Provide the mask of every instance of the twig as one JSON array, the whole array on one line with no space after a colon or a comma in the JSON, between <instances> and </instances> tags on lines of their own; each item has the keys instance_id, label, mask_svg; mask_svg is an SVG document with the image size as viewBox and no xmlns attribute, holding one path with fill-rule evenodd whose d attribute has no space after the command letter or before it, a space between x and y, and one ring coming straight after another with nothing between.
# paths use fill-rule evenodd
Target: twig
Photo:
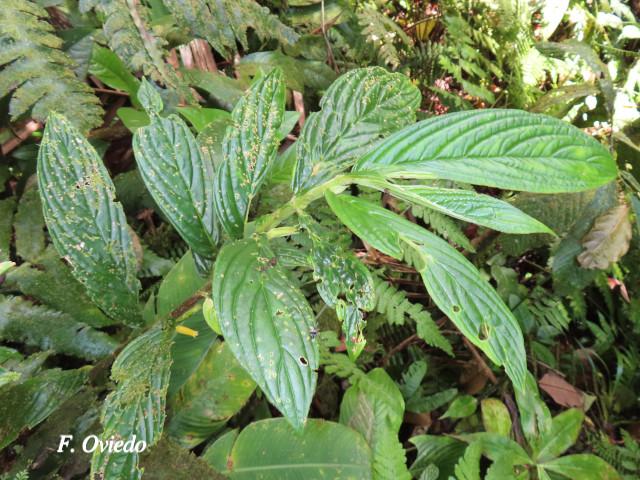
<instances>
[{"instance_id":1,"label":"twig","mask_svg":"<svg viewBox=\"0 0 640 480\"><path fill-rule=\"evenodd\" d=\"M382 364L386 366L390 358L396 353L404 349L410 345L420 340L417 334L413 334L405 339L395 346L384 356L382 360Z\"/></svg>"},{"instance_id":2,"label":"twig","mask_svg":"<svg viewBox=\"0 0 640 480\"><path fill-rule=\"evenodd\" d=\"M483 373L494 385L498 383L495 376L486 363L475 347L467 338L463 336L463 341L465 345L472 355L477 362L479 367Z\"/></svg>"},{"instance_id":3,"label":"twig","mask_svg":"<svg viewBox=\"0 0 640 480\"><path fill-rule=\"evenodd\" d=\"M24 141L29 138L30 135L41 128L43 126L39 121L31 120L26 123L24 127L16 132L14 137L8 140L2 145L1 150L2 155L7 155L16 148Z\"/></svg>"}]
</instances>

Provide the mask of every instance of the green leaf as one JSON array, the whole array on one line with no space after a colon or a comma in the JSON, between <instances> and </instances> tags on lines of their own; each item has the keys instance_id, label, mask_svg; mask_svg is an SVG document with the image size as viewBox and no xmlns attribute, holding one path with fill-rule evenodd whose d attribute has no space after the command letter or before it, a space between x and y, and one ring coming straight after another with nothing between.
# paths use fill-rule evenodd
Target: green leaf
<instances>
[{"instance_id":1,"label":"green leaf","mask_svg":"<svg viewBox=\"0 0 640 480\"><path fill-rule=\"evenodd\" d=\"M223 121L230 119L230 115L228 111L212 108L191 107L178 107L176 110L190 122L198 133L201 133L211 122L224 120Z\"/></svg>"},{"instance_id":2,"label":"green leaf","mask_svg":"<svg viewBox=\"0 0 640 480\"><path fill-rule=\"evenodd\" d=\"M467 417L475 413L477 406L477 399L470 395L461 395L456 398L440 418L442 419L447 418L454 418L454 419Z\"/></svg>"},{"instance_id":3,"label":"green leaf","mask_svg":"<svg viewBox=\"0 0 640 480\"><path fill-rule=\"evenodd\" d=\"M147 447L153 446L158 440L162 432L165 419L166 394L169 382L171 359L170 351L172 334L156 328L138 337L124 348L115 361L112 368L112 378L117 385L116 390L109 394L104 402L101 418L103 429L100 439L107 439L112 436L128 440L135 435L137 440L146 442ZM132 480L139 480L143 474L139 468L139 452L128 452L102 451L98 448L93 455L91 463L91 478L126 478Z\"/></svg>"},{"instance_id":4,"label":"green leaf","mask_svg":"<svg viewBox=\"0 0 640 480\"><path fill-rule=\"evenodd\" d=\"M44 220L42 212L42 207L36 181L30 181L36 179L32 176L29 180L21 198L14 219L14 226L16 253L23 259L32 261L40 255L45 249Z\"/></svg>"},{"instance_id":5,"label":"green leaf","mask_svg":"<svg viewBox=\"0 0 640 480\"><path fill-rule=\"evenodd\" d=\"M140 82L129 70L118 56L109 49L94 45L92 52L89 73L95 76L104 83L109 86L118 90L128 93L133 106L140 107L137 97L137 93L140 86Z\"/></svg>"},{"instance_id":6,"label":"green leaf","mask_svg":"<svg viewBox=\"0 0 640 480\"><path fill-rule=\"evenodd\" d=\"M170 404L171 408L174 413L169 423L167 433L186 448L192 448L198 445L224 426L227 420L238 412L248 400L255 388L255 384L233 356L226 343L221 342L209 350L208 354L193 374L182 387L178 395Z\"/></svg>"},{"instance_id":7,"label":"green leaf","mask_svg":"<svg viewBox=\"0 0 640 480\"><path fill-rule=\"evenodd\" d=\"M621 477L612 466L597 456L590 454L576 454L561 457L541 465L545 469L562 475L570 479L591 480L619 480Z\"/></svg>"},{"instance_id":8,"label":"green leaf","mask_svg":"<svg viewBox=\"0 0 640 480\"><path fill-rule=\"evenodd\" d=\"M106 169L92 146L63 117L51 113L41 144L38 157L38 180L44 215L51 237L58 252L70 264L77 279L84 284L91 299L111 317L132 326L138 326L141 320L138 302L138 292L140 285L136 276L137 266L131 236L122 207L115 199L115 189Z\"/></svg>"},{"instance_id":9,"label":"green leaf","mask_svg":"<svg viewBox=\"0 0 640 480\"><path fill-rule=\"evenodd\" d=\"M481 401L481 407L482 419L484 427L487 432L494 433L507 437L510 435L512 426L512 421L508 410L505 404L501 401L495 398L486 398Z\"/></svg>"},{"instance_id":10,"label":"green leaf","mask_svg":"<svg viewBox=\"0 0 640 480\"><path fill-rule=\"evenodd\" d=\"M204 71L194 69L190 70L184 68L181 72L186 82L206 92L223 108L227 110L231 110L244 94L245 84L234 78L231 78L221 73Z\"/></svg>"},{"instance_id":11,"label":"green leaf","mask_svg":"<svg viewBox=\"0 0 640 480\"><path fill-rule=\"evenodd\" d=\"M405 453L398 439L399 430L402 424L404 412L404 401L401 393L395 383L383 369L377 368L358 379L345 393L340 408L340 423L348 426L361 433L373 451L373 478L382 480L389 479L412 479L406 467Z\"/></svg>"},{"instance_id":12,"label":"green leaf","mask_svg":"<svg viewBox=\"0 0 640 480\"><path fill-rule=\"evenodd\" d=\"M3 261L5 262L0 262L0 275L4 275L5 274L15 266L15 263L10 261Z\"/></svg>"},{"instance_id":13,"label":"green leaf","mask_svg":"<svg viewBox=\"0 0 640 480\"><path fill-rule=\"evenodd\" d=\"M420 102L420 93L405 75L388 72L379 66L352 70L338 78L326 92L320 103L322 110L311 114L306 121L296 145L297 162L294 173L292 188L296 193L328 180L351 165L360 157L371 150L379 139L415 121L415 112Z\"/></svg>"},{"instance_id":14,"label":"green leaf","mask_svg":"<svg viewBox=\"0 0 640 480\"><path fill-rule=\"evenodd\" d=\"M175 115L165 118L151 113L151 124L138 129L133 136L133 148L140 173L147 188L158 206L170 222L195 253L206 258L212 258L218 238L217 224L214 211L211 183L213 178L213 166L202 156L195 138L184 121ZM144 83L141 91L149 84Z\"/></svg>"},{"instance_id":15,"label":"green leaf","mask_svg":"<svg viewBox=\"0 0 640 480\"><path fill-rule=\"evenodd\" d=\"M518 322L490 284L481 277L477 269L461 254L446 242L426 230L379 206L348 195L337 196L328 191L326 197L331 209L353 232L376 249L397 259L402 259L404 255L403 244L415 251L419 261L417 268L432 299L470 341L479 347L495 363L503 366L517 389L523 389L527 370L523 337Z\"/></svg>"},{"instance_id":16,"label":"green leaf","mask_svg":"<svg viewBox=\"0 0 640 480\"><path fill-rule=\"evenodd\" d=\"M230 456L233 446L239 434L238 429L232 429L220 436L202 453L202 459L218 471L223 471L228 468L227 461Z\"/></svg>"},{"instance_id":17,"label":"green leaf","mask_svg":"<svg viewBox=\"0 0 640 480\"><path fill-rule=\"evenodd\" d=\"M145 126L149 125L150 121L149 116L145 112L129 107L122 107L117 110L117 115L128 130L129 129L133 134L138 129Z\"/></svg>"},{"instance_id":18,"label":"green leaf","mask_svg":"<svg viewBox=\"0 0 640 480\"><path fill-rule=\"evenodd\" d=\"M459 435L457 437L469 443L481 443L483 454L493 461L497 461L505 456L516 465L530 465L534 463L524 449L517 443L509 438L496 433L482 432Z\"/></svg>"},{"instance_id":19,"label":"green leaf","mask_svg":"<svg viewBox=\"0 0 640 480\"><path fill-rule=\"evenodd\" d=\"M265 180L267 172L276 155L279 142L279 129L283 119L284 112L285 90L281 71L277 69L256 81L247 94L238 102L232 113L232 124L227 129L223 144L224 161L217 170L215 180L215 208L224 229L231 237L238 237L242 235L252 201Z\"/></svg>"},{"instance_id":20,"label":"green leaf","mask_svg":"<svg viewBox=\"0 0 640 480\"><path fill-rule=\"evenodd\" d=\"M41 350L52 350L58 353L70 355L89 360L96 360L107 356L117 348L118 342L107 334L94 329L82 323L76 321L68 315L40 306L33 305L19 297L11 297L0 300L0 338L5 341L18 342L33 347L37 347Z\"/></svg>"},{"instance_id":21,"label":"green leaf","mask_svg":"<svg viewBox=\"0 0 640 480\"><path fill-rule=\"evenodd\" d=\"M162 99L160 94L156 89L154 85L145 78L144 77L137 92L137 99L145 111L150 115L159 114L164 108Z\"/></svg>"},{"instance_id":22,"label":"green leaf","mask_svg":"<svg viewBox=\"0 0 640 480\"><path fill-rule=\"evenodd\" d=\"M482 451L480 443L471 443L466 449L464 455L459 460L455 467L456 480L481 480L480 471L480 462Z\"/></svg>"},{"instance_id":23,"label":"green leaf","mask_svg":"<svg viewBox=\"0 0 640 480\"><path fill-rule=\"evenodd\" d=\"M406 407L407 411L419 413L427 413L435 410L450 402L458 394L458 390L455 388L451 388L426 396L416 396L407 401Z\"/></svg>"},{"instance_id":24,"label":"green leaf","mask_svg":"<svg viewBox=\"0 0 640 480\"><path fill-rule=\"evenodd\" d=\"M225 246L219 254L215 266L212 293L216 312L224 337L235 356L266 395L267 399L278 409L298 431L303 427L316 385L318 362L318 347L310 333L314 327L314 315L303 294L293 286L291 280L277 263L277 258L262 239L236 241Z\"/></svg>"},{"instance_id":25,"label":"green leaf","mask_svg":"<svg viewBox=\"0 0 640 480\"><path fill-rule=\"evenodd\" d=\"M573 192L596 188L616 178L617 172L616 165L606 148L571 125L553 118L515 110L484 109L439 116L419 122L391 136L358 161L353 170L359 172L377 172L392 178L438 178L506 189L546 193Z\"/></svg>"},{"instance_id":26,"label":"green leaf","mask_svg":"<svg viewBox=\"0 0 640 480\"><path fill-rule=\"evenodd\" d=\"M4 448L16 439L21 431L26 428L33 428L44 420L67 400L77 393L88 378L90 368L86 367L75 370L67 370L51 369L20 383L3 387L0 391L0 450Z\"/></svg>"},{"instance_id":27,"label":"green leaf","mask_svg":"<svg viewBox=\"0 0 640 480\"><path fill-rule=\"evenodd\" d=\"M0 261L10 259L10 247L12 235L12 227L16 202L14 197L10 197L5 199L0 200Z\"/></svg>"},{"instance_id":28,"label":"green leaf","mask_svg":"<svg viewBox=\"0 0 640 480\"><path fill-rule=\"evenodd\" d=\"M508 203L488 195L479 194L470 190L451 189L414 185L396 185L385 182L385 187L392 195L405 201L430 208L464 221L488 227L502 232L523 234L530 233L552 233L550 229L540 222Z\"/></svg>"},{"instance_id":29,"label":"green leaf","mask_svg":"<svg viewBox=\"0 0 640 480\"><path fill-rule=\"evenodd\" d=\"M541 434L539 438L534 444L535 457L538 463L543 463L554 458L559 456L569 448L576 442L581 429L584 418L584 414L578 409L569 409L555 416L551 421L550 428Z\"/></svg>"},{"instance_id":30,"label":"green leaf","mask_svg":"<svg viewBox=\"0 0 640 480\"><path fill-rule=\"evenodd\" d=\"M454 474L454 469L458 460L463 454L466 448L465 443L450 437L433 435L420 435L412 437L409 441L417 447L417 456L410 468L411 473L415 476L431 465L435 465L438 468L440 476L437 478L447 479Z\"/></svg>"},{"instance_id":31,"label":"green leaf","mask_svg":"<svg viewBox=\"0 0 640 480\"><path fill-rule=\"evenodd\" d=\"M342 425L322 420L310 419L302 432L297 432L283 419L278 418L251 423L239 435L227 460L227 470L221 473L229 476L230 480L252 480L258 478L265 480L294 480L304 478L318 478L318 473L322 472L323 478L335 480L347 480L351 479L372 480L372 468L371 451L360 434Z\"/></svg>"},{"instance_id":32,"label":"green leaf","mask_svg":"<svg viewBox=\"0 0 640 480\"><path fill-rule=\"evenodd\" d=\"M318 282L316 287L323 301L330 307L335 308L338 318L341 322L343 331L345 335L348 352L352 359L357 358L364 348L366 342L363 333L365 323L363 311L371 311L375 306L375 288L372 277L366 266L355 257L350 251L346 251L327 242L328 232L309 216L305 215L300 217L301 224L307 232L312 242L312 247L309 257L314 270L313 275Z\"/></svg>"},{"instance_id":33,"label":"green leaf","mask_svg":"<svg viewBox=\"0 0 640 480\"><path fill-rule=\"evenodd\" d=\"M25 262L8 274L6 283L51 308L68 314L76 320L93 327L99 328L111 325L115 322L102 313L90 300L83 285L74 278L70 269L59 257L53 246L49 246L41 256L32 263Z\"/></svg>"}]
</instances>

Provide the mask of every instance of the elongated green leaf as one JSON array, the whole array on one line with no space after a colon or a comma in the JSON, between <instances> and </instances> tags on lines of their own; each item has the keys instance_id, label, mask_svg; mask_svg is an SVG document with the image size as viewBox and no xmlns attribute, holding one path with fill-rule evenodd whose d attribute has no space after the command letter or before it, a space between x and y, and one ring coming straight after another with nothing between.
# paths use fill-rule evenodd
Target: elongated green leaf
<instances>
[{"instance_id":1,"label":"elongated green leaf","mask_svg":"<svg viewBox=\"0 0 640 480\"><path fill-rule=\"evenodd\" d=\"M371 371L365 376L359 377L355 384L346 391L340 407L340 423L348 426L361 433L373 451L373 478L382 480L389 479L411 479L406 463L405 453L398 439L398 435L404 413L404 401L401 393L395 383L383 369L378 368Z\"/></svg>"},{"instance_id":2,"label":"elongated green leaf","mask_svg":"<svg viewBox=\"0 0 640 480\"><path fill-rule=\"evenodd\" d=\"M171 402L170 406L175 413L168 426L168 434L179 441L182 446L192 448L205 440L223 427L228 419L239 411L247 401L255 389L255 384L233 356L226 343L220 342L209 350L207 357L203 360L198 369L184 384L175 400Z\"/></svg>"},{"instance_id":3,"label":"elongated green leaf","mask_svg":"<svg viewBox=\"0 0 640 480\"><path fill-rule=\"evenodd\" d=\"M380 66L353 70L338 78L327 91L320 103L322 110L311 114L306 121L296 145L297 163L295 167L292 187L295 192L307 189L330 178L351 165L374 146L379 139L415 121L415 112L420 102L420 93L405 75L388 72Z\"/></svg>"},{"instance_id":4,"label":"elongated green leaf","mask_svg":"<svg viewBox=\"0 0 640 480\"><path fill-rule=\"evenodd\" d=\"M107 85L111 87L128 93L133 105L139 107L139 103L136 95L141 83L129 70L119 57L109 49L94 45L92 51L89 72Z\"/></svg>"},{"instance_id":5,"label":"elongated green leaf","mask_svg":"<svg viewBox=\"0 0 640 480\"><path fill-rule=\"evenodd\" d=\"M487 432L494 433L507 437L510 435L512 426L512 421L508 410L505 404L497 398L487 398L481 401L481 409L483 425Z\"/></svg>"},{"instance_id":6,"label":"elongated green leaf","mask_svg":"<svg viewBox=\"0 0 640 480\"><path fill-rule=\"evenodd\" d=\"M371 311L375 306L375 287L372 276L365 265L356 258L353 254L327 242L327 231L323 228L309 216L305 215L301 219L301 223L308 233L313 245L310 255L310 259L314 270L314 279L318 281L317 290L324 302L329 306L336 309L337 316L342 323L349 355L355 360L362 351L366 343L362 332L365 322L362 311Z\"/></svg>"},{"instance_id":7,"label":"elongated green leaf","mask_svg":"<svg viewBox=\"0 0 640 480\"><path fill-rule=\"evenodd\" d=\"M35 176L29 178L29 180L20 201L15 215L14 222L16 253L24 260L33 260L44 251L45 247L44 222L41 203L37 188Z\"/></svg>"},{"instance_id":8,"label":"elongated green leaf","mask_svg":"<svg viewBox=\"0 0 640 480\"><path fill-rule=\"evenodd\" d=\"M524 449L517 443L509 438L496 433L484 432L460 435L457 437L470 443L479 442L482 446L483 454L495 462L505 455L516 465L529 465L534 463Z\"/></svg>"},{"instance_id":9,"label":"elongated green leaf","mask_svg":"<svg viewBox=\"0 0 640 480\"><path fill-rule=\"evenodd\" d=\"M579 409L570 409L559 414L552 419L549 429L540 436L534 447L538 463L542 463L559 456L576 442L581 429L584 418L584 414Z\"/></svg>"},{"instance_id":10,"label":"elongated green leaf","mask_svg":"<svg viewBox=\"0 0 640 480\"><path fill-rule=\"evenodd\" d=\"M52 310L42 306L36 306L24 300L20 297L12 297L0 300L0 339L5 341L18 342L45 350L49 350L90 360L99 359L113 352L118 345L117 341L106 334L74 320L69 315Z\"/></svg>"},{"instance_id":11,"label":"elongated green leaf","mask_svg":"<svg viewBox=\"0 0 640 480\"><path fill-rule=\"evenodd\" d=\"M614 468L601 458L591 454L575 454L561 457L541 465L541 467L551 472L554 472L570 479L591 480L618 480L621 478Z\"/></svg>"},{"instance_id":12,"label":"elongated green leaf","mask_svg":"<svg viewBox=\"0 0 640 480\"><path fill-rule=\"evenodd\" d=\"M111 317L133 326L140 325L138 298L139 283L136 277L137 265L131 237L121 205L114 198L115 190L107 171L95 150L66 119L56 114L50 114L38 155L38 178L45 219L55 246L61 256L72 266L74 275L84 284L91 299Z\"/></svg>"},{"instance_id":13,"label":"elongated green leaf","mask_svg":"<svg viewBox=\"0 0 640 480\"><path fill-rule=\"evenodd\" d=\"M277 264L277 258L262 239L255 239L238 241L227 245L222 249L216 261L212 295L216 312L224 337L234 355L266 395L269 401L276 406L296 429L301 429L304 425L317 380L318 356L318 346L311 336L311 332L314 327L314 315L303 294L294 287L284 271Z\"/></svg>"},{"instance_id":14,"label":"elongated green leaf","mask_svg":"<svg viewBox=\"0 0 640 480\"><path fill-rule=\"evenodd\" d=\"M76 320L93 327L101 328L113 324L114 321L102 313L89 299L83 286L73 276L70 268L59 258L58 254L53 246L49 246L41 256L36 259L34 263L25 262L8 274L6 282L21 292L54 309L68 314Z\"/></svg>"},{"instance_id":15,"label":"elongated green leaf","mask_svg":"<svg viewBox=\"0 0 640 480\"><path fill-rule=\"evenodd\" d=\"M9 386L4 386L0 391L0 450L12 442L24 428L32 428L44 420L67 400L78 392L87 379L90 368L87 367L75 370L48 370L21 383Z\"/></svg>"},{"instance_id":16,"label":"elongated green leaf","mask_svg":"<svg viewBox=\"0 0 640 480\"><path fill-rule=\"evenodd\" d=\"M215 202L216 211L225 231L232 237L241 236L251 203L265 179L267 172L277 153L277 149L280 139L278 133L283 120L285 93L282 73L279 69L275 69L267 75L257 81L235 106L232 113L232 124L227 130L223 144L224 160L216 172L215 183L216 187Z\"/></svg>"},{"instance_id":17,"label":"elongated green leaf","mask_svg":"<svg viewBox=\"0 0 640 480\"><path fill-rule=\"evenodd\" d=\"M174 115L166 119L150 112L151 124L136 131L133 138L133 147L140 173L155 202L178 232L196 253L206 258L212 258L218 236L217 227L213 205L213 196L211 185L213 178L213 165L202 156L196 139L182 119Z\"/></svg>"},{"instance_id":18,"label":"elongated green leaf","mask_svg":"<svg viewBox=\"0 0 640 480\"><path fill-rule=\"evenodd\" d=\"M391 136L358 161L353 170L360 172L371 171L395 178L439 178L507 189L546 193L573 192L596 188L614 179L617 174L615 162L605 147L567 123L548 117L515 110L486 109L455 113L421 121Z\"/></svg>"},{"instance_id":19,"label":"elongated green leaf","mask_svg":"<svg viewBox=\"0 0 640 480\"><path fill-rule=\"evenodd\" d=\"M448 408L440 418L465 418L475 413L477 406L477 399L470 395L461 395L454 399L454 400Z\"/></svg>"},{"instance_id":20,"label":"elongated green leaf","mask_svg":"<svg viewBox=\"0 0 640 480\"><path fill-rule=\"evenodd\" d=\"M552 233L550 229L540 222L508 203L488 195L479 194L473 191L441 188L415 185L397 185L387 184L389 192L400 199L436 210L456 218L507 233Z\"/></svg>"},{"instance_id":21,"label":"elongated green leaf","mask_svg":"<svg viewBox=\"0 0 640 480\"><path fill-rule=\"evenodd\" d=\"M328 191L326 198L333 211L353 232L375 248L397 259L403 259L404 249L408 247L415 251L419 261L415 266L420 273L432 299L470 341L479 347L496 364L503 365L517 389L524 389L525 377L527 370L523 337L516 319L488 282L481 277L478 271L465 257L443 240L424 229L379 206L348 195L338 196Z\"/></svg>"},{"instance_id":22,"label":"elongated green leaf","mask_svg":"<svg viewBox=\"0 0 640 480\"><path fill-rule=\"evenodd\" d=\"M146 442L147 447L154 445L162 434L165 417L166 394L169 382L171 360L170 351L172 333L155 328L135 339L117 357L112 367L112 378L117 384L116 390L109 394L104 403L101 420L103 426L102 439L107 439L113 436L120 439L130 440L135 435L136 439ZM91 478L125 478L131 480L140 480L142 473L139 468L139 452L130 452L102 451L98 448L93 455L91 463Z\"/></svg>"},{"instance_id":23,"label":"elongated green leaf","mask_svg":"<svg viewBox=\"0 0 640 480\"><path fill-rule=\"evenodd\" d=\"M252 480L259 478L266 480L295 480L305 478L340 480L372 480L371 452L361 435L349 428L336 423L320 420L310 419L302 432L297 432L283 419L271 419L252 423L241 432L236 441L226 462L227 471L221 472L233 480Z\"/></svg>"},{"instance_id":24,"label":"elongated green leaf","mask_svg":"<svg viewBox=\"0 0 640 480\"><path fill-rule=\"evenodd\" d=\"M411 473L416 477L430 465L435 465L439 470L440 475L438 478L448 479L454 472L454 468L458 459L462 456L466 448L466 443L447 436L427 435L413 436L409 441L417 447L417 456L410 468Z\"/></svg>"}]
</instances>

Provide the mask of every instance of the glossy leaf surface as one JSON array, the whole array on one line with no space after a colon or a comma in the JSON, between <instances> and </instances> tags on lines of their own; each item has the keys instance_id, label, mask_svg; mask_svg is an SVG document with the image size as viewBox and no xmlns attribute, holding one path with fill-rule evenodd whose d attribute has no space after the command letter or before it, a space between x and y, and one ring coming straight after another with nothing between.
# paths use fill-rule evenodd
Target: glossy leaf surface
<instances>
[{"instance_id":1,"label":"glossy leaf surface","mask_svg":"<svg viewBox=\"0 0 640 480\"><path fill-rule=\"evenodd\" d=\"M326 92L320 103L321 111L312 113L306 121L296 145L297 162L292 185L295 192L307 189L331 178L352 164L374 146L378 140L415 121L415 111L419 106L420 94L405 75L390 73L380 67L371 67L353 70L339 77Z\"/></svg>"},{"instance_id":2,"label":"glossy leaf surface","mask_svg":"<svg viewBox=\"0 0 640 480\"><path fill-rule=\"evenodd\" d=\"M548 117L515 110L488 109L454 113L421 121L394 134L357 162L353 171L364 172L378 172L390 178L438 178L506 189L546 193L574 192L596 188L614 179L617 174L615 162L605 147L566 122Z\"/></svg>"},{"instance_id":3,"label":"glossy leaf surface","mask_svg":"<svg viewBox=\"0 0 640 480\"><path fill-rule=\"evenodd\" d=\"M97 153L84 137L60 115L52 114L48 121L38 155L38 179L44 214L48 229L58 253L72 266L74 275L84 284L91 299L113 318L133 326L138 325L140 321L138 298L139 283L136 277L137 265L131 237L122 207L115 199L115 189L107 171Z\"/></svg>"},{"instance_id":4,"label":"glossy leaf surface","mask_svg":"<svg viewBox=\"0 0 640 480\"><path fill-rule=\"evenodd\" d=\"M263 240L245 239L228 244L220 252L215 265L212 295L218 320L225 339L234 355L266 395L268 399L287 419L297 429L301 429L306 419L317 380L318 356L318 347L310 333L314 327L314 315L303 294L293 286L291 280L277 263L277 258Z\"/></svg>"},{"instance_id":5,"label":"glossy leaf surface","mask_svg":"<svg viewBox=\"0 0 640 480\"><path fill-rule=\"evenodd\" d=\"M443 240L426 230L379 206L349 195L338 196L328 191L326 198L333 211L354 233L375 248L397 259L402 259L406 248L412 249L418 257L419 262L415 266L419 272L432 299L470 341L482 349L493 362L504 367L517 389L523 389L527 370L523 336L516 319L488 282L481 277L479 272L465 257Z\"/></svg>"},{"instance_id":6,"label":"glossy leaf surface","mask_svg":"<svg viewBox=\"0 0 640 480\"><path fill-rule=\"evenodd\" d=\"M267 172L277 153L277 148L280 141L279 131L284 115L285 88L280 70L275 69L267 75L256 81L249 91L239 100L232 113L232 124L228 127L223 143L223 162L218 168L215 179L215 208L224 230L232 237L241 236L251 203L265 179Z\"/></svg>"}]
</instances>

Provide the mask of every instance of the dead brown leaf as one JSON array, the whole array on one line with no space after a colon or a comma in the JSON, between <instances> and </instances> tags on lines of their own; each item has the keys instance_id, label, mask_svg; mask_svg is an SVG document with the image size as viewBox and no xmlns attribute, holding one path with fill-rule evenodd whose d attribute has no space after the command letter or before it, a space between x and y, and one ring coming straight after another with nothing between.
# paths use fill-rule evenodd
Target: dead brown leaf
<instances>
[{"instance_id":1,"label":"dead brown leaf","mask_svg":"<svg viewBox=\"0 0 640 480\"><path fill-rule=\"evenodd\" d=\"M567 382L565 379L553 372L548 372L540 379L538 383L541 389L545 392L559 405L567 407L584 408L585 404L585 394L574 386Z\"/></svg>"}]
</instances>

